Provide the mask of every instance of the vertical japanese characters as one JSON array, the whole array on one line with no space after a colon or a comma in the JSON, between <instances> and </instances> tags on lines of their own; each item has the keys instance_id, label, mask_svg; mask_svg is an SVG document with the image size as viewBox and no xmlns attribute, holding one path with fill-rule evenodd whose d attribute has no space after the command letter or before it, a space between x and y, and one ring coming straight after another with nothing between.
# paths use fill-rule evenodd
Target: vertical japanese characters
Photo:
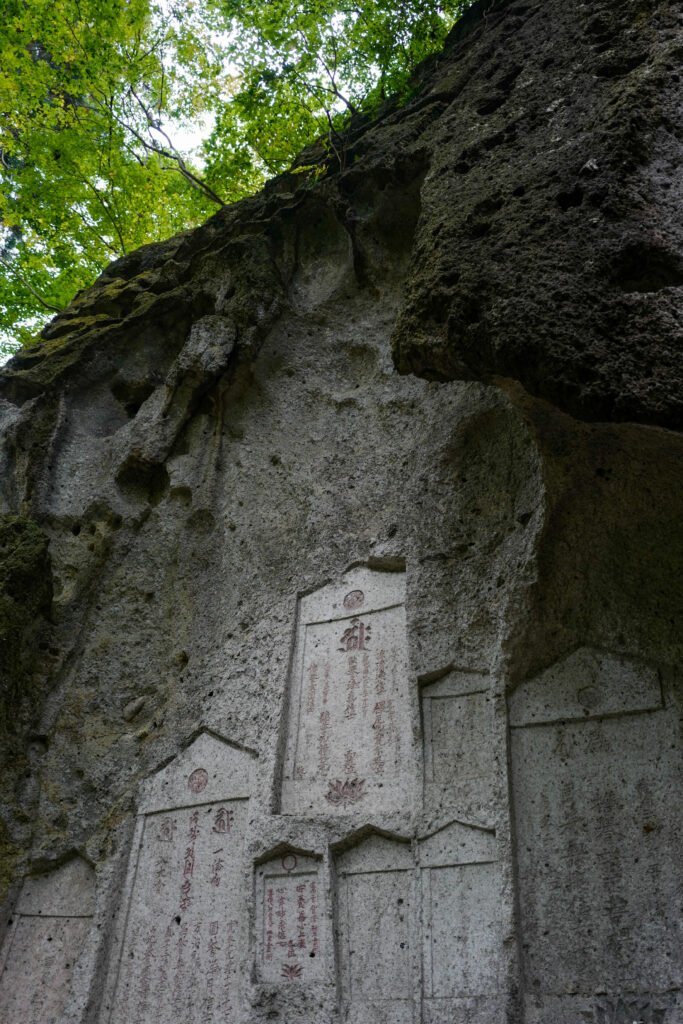
<instances>
[{"instance_id":1,"label":"vertical japanese characters","mask_svg":"<svg viewBox=\"0 0 683 1024\"><path fill-rule=\"evenodd\" d=\"M290 726L283 789L284 812L352 812L356 806L389 810L405 807L405 774L409 771L410 699L408 690L405 615L402 603L375 608L359 587L348 592L341 603L346 615L321 621L301 622L299 632L301 658L293 684L295 700ZM402 595L395 581L390 581L386 599Z\"/></svg>"},{"instance_id":2,"label":"vertical japanese characters","mask_svg":"<svg viewBox=\"0 0 683 1024\"><path fill-rule=\"evenodd\" d=\"M321 976L322 970L319 898L319 863L312 857L301 857L291 853L267 863L260 870L260 896L262 911L259 940L261 971L265 978L275 981L307 980Z\"/></svg>"}]
</instances>

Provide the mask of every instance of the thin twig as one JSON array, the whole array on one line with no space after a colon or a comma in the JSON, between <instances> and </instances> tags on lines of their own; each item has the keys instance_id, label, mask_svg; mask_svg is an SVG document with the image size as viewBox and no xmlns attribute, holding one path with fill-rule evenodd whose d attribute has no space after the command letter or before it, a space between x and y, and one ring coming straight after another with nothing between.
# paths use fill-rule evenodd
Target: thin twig
<instances>
[{"instance_id":1,"label":"thin twig","mask_svg":"<svg viewBox=\"0 0 683 1024\"><path fill-rule=\"evenodd\" d=\"M116 218L109 205L106 201L101 191L86 178L81 176L77 173L77 178L84 185L91 190L109 218L118 237L122 255L127 255L127 251L123 236ZM76 169L78 171L77 165L73 165Z\"/></svg>"},{"instance_id":2,"label":"thin twig","mask_svg":"<svg viewBox=\"0 0 683 1024\"><path fill-rule=\"evenodd\" d=\"M330 112L326 109L325 111L329 125L328 138L329 143L335 154L339 163L340 170L344 170L345 157L343 141L341 140L339 135L334 128L330 114ZM340 140L341 146L341 152L338 151L333 141L333 136Z\"/></svg>"}]
</instances>

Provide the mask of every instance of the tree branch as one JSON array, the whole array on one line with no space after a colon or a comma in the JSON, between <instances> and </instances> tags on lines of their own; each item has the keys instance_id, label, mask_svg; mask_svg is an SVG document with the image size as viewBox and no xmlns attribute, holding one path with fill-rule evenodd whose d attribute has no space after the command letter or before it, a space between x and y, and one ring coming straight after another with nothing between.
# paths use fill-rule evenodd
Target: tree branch
<instances>
[{"instance_id":1,"label":"tree branch","mask_svg":"<svg viewBox=\"0 0 683 1024\"><path fill-rule=\"evenodd\" d=\"M117 122L138 141L145 150L172 161L174 166L166 169L174 169L179 173L195 188L213 202L222 207L226 205L222 199L217 195L205 181L190 171L181 155L176 148L166 131L161 127L160 120L154 117L152 112L130 86L129 94L135 101L147 120L149 138L147 138L130 123L114 112L113 115ZM157 131L166 141L166 146L160 144L152 134L152 130Z\"/></svg>"},{"instance_id":2,"label":"tree branch","mask_svg":"<svg viewBox=\"0 0 683 1024\"><path fill-rule=\"evenodd\" d=\"M33 295L46 309L59 313L63 311L63 307L51 304L44 300L36 290L18 271L7 258L0 254L0 259L16 277Z\"/></svg>"}]
</instances>

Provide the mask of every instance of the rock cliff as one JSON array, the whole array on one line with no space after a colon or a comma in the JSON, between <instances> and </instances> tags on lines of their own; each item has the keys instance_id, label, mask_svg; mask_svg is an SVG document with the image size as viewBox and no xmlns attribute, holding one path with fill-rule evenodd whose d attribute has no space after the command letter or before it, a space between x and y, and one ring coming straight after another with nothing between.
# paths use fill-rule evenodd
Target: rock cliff
<instances>
[{"instance_id":1,"label":"rock cliff","mask_svg":"<svg viewBox=\"0 0 683 1024\"><path fill-rule=\"evenodd\" d=\"M382 1024L627 1022L678 1024L683 1014L674 935L682 609L680 300L683 292L677 104L681 21L673 3L621 0L576 4L477 3L453 31L445 52L422 67L412 100L351 121L336 163L312 145L293 170L196 229L117 261L0 374L0 613L3 776L0 854L4 903L0 1017L40 1024L218 1021Z\"/></svg>"}]
</instances>

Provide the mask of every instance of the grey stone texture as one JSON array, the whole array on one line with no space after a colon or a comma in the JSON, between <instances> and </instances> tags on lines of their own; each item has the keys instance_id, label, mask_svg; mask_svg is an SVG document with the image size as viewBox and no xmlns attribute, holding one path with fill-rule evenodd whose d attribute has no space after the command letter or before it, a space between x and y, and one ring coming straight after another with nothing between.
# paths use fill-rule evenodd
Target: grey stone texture
<instances>
[{"instance_id":1,"label":"grey stone texture","mask_svg":"<svg viewBox=\"0 0 683 1024\"><path fill-rule=\"evenodd\" d=\"M74 969L89 935L94 909L95 874L92 868L78 857L51 872L26 878L3 942L0 958L2 981L0 988L0 1018L4 1021L21 1021L27 1024L41 1024L58 1019L63 1011L73 979Z\"/></svg>"},{"instance_id":2,"label":"grey stone texture","mask_svg":"<svg viewBox=\"0 0 683 1024\"><path fill-rule=\"evenodd\" d=\"M327 166L317 182L291 173L192 231L115 263L0 374L0 633L3 637L0 816L0 1006L6 1018L38 1024L267 1024L681 1024L679 856L683 462L670 331L677 285L654 259L656 289L604 286L586 263L583 220L593 203L596 251L619 253L635 217L634 183L648 161L616 174L593 145L623 91L635 116L663 87L673 7L629 2L575 5L494 3L469 14L444 55L423 68L421 93L350 127L346 168ZM459 312L476 292L487 332L502 323L483 381L428 380L402 371L461 377ZM506 201L465 239L478 179ZM519 107L518 135L487 146L482 131ZM513 195L506 151L525 169L529 216ZM574 183L605 176L609 210ZM620 364L598 325L619 319ZM580 49L585 61L559 92L555 66L568 70ZM498 222L514 244L507 266L495 246ZM645 335L661 355L655 372L638 347ZM654 114L652 137L634 122L647 154L660 138ZM568 339L589 341L580 360L565 358ZM651 225L667 223L668 206L652 199ZM639 422L582 422L575 415ZM476 106L494 91L497 109ZM560 273L565 299L553 300Z\"/></svg>"},{"instance_id":3,"label":"grey stone texture","mask_svg":"<svg viewBox=\"0 0 683 1024\"><path fill-rule=\"evenodd\" d=\"M683 234L680 211L683 200L683 124L680 86L681 30L679 5L657 0L599 0L589 3L527 2L492 3L465 38L455 43L446 66L440 63L423 96L422 124L408 145L424 145L429 155L404 302L392 336L398 369L438 379L510 377L579 418L655 423L680 429L683 423L680 381L683 369ZM380 131L356 146L376 158L387 149ZM454 30L456 37L469 29L467 22Z\"/></svg>"}]
</instances>

